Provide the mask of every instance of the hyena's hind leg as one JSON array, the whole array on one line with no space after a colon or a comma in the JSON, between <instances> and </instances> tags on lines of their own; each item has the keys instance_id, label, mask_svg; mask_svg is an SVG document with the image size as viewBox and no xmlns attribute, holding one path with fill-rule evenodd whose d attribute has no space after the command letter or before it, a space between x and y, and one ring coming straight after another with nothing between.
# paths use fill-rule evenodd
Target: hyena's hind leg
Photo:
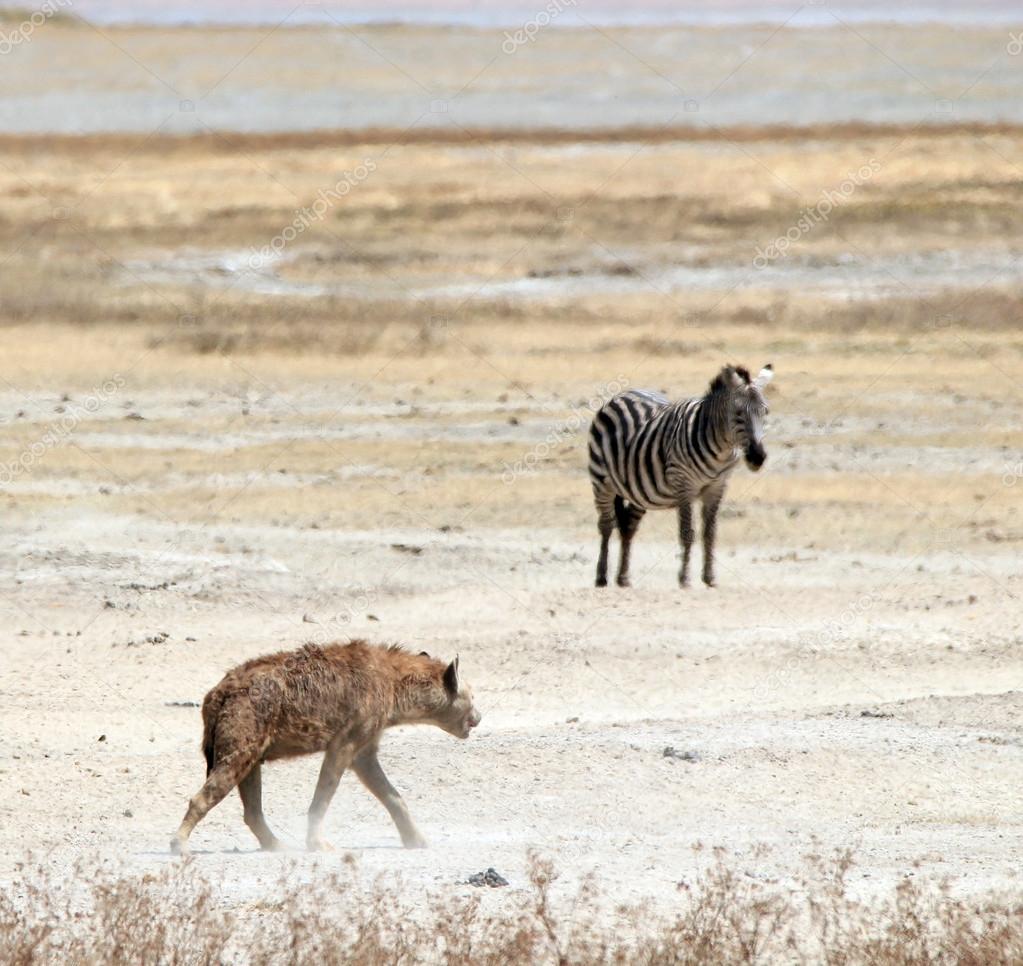
<instances>
[{"instance_id":1,"label":"hyena's hind leg","mask_svg":"<svg viewBox=\"0 0 1023 966\"><path fill-rule=\"evenodd\" d=\"M261 787L261 766L258 761L238 785L239 792L243 805L245 823L257 838L262 849L268 851L281 851L286 847L274 834L267 824L262 810Z\"/></svg>"},{"instance_id":2,"label":"hyena's hind leg","mask_svg":"<svg viewBox=\"0 0 1023 966\"><path fill-rule=\"evenodd\" d=\"M601 540L596 572L595 587L607 587L607 569L610 538L616 526L615 509L615 495L610 491L599 487L594 482L594 496L598 519L598 529Z\"/></svg>"},{"instance_id":3,"label":"hyena's hind leg","mask_svg":"<svg viewBox=\"0 0 1023 966\"><path fill-rule=\"evenodd\" d=\"M614 500L615 519L620 533L621 547L617 584L621 587L630 587L629 571L632 540L646 511L627 502L617 495Z\"/></svg>"},{"instance_id":4,"label":"hyena's hind leg","mask_svg":"<svg viewBox=\"0 0 1023 966\"><path fill-rule=\"evenodd\" d=\"M215 766L208 776L202 788L190 800L186 814L177 832L170 842L171 851L177 854L188 854L188 839L197 824L246 776L258 765L259 754L257 748L242 752L235 752L224 757L219 757Z\"/></svg>"},{"instance_id":5,"label":"hyena's hind leg","mask_svg":"<svg viewBox=\"0 0 1023 966\"><path fill-rule=\"evenodd\" d=\"M205 751L207 758L207 778L203 786L190 801L185 817L171 843L172 852L186 854L188 837L200 820L257 767L265 746L265 733L248 698L220 703L207 723Z\"/></svg>"}]
</instances>

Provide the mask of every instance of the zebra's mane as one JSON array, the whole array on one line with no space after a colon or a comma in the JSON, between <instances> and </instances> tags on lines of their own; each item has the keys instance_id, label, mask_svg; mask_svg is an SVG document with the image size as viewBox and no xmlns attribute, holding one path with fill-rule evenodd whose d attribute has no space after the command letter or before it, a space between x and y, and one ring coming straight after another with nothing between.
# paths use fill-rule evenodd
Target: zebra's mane
<instances>
[{"instance_id":1,"label":"zebra's mane","mask_svg":"<svg viewBox=\"0 0 1023 966\"><path fill-rule=\"evenodd\" d=\"M742 366L725 366L718 374L710 384L710 391L713 392L725 390L729 388L726 382L725 377L729 370L734 371L747 385L751 384L752 379L749 370Z\"/></svg>"}]
</instances>

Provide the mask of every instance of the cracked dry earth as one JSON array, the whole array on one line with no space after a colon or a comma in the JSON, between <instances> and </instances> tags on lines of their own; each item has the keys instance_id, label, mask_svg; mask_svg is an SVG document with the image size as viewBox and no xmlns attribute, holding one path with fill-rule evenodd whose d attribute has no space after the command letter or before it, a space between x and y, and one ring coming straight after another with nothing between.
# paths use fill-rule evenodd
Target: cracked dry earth
<instances>
[{"instance_id":1,"label":"cracked dry earth","mask_svg":"<svg viewBox=\"0 0 1023 966\"><path fill-rule=\"evenodd\" d=\"M636 541L632 590L592 588L596 543L578 408L612 371L630 372L634 383L697 390L720 360L714 350L686 360L589 356L566 385L559 365L508 346L486 365L460 342L421 355L340 359L163 357L145 351L122 385L6 485L0 724L0 849L5 877L27 852L58 869L97 854L141 870L165 865L168 838L202 779L198 701L230 665L270 649L351 636L405 642L444 657L458 655L485 719L468 742L414 727L389 734L381 758L432 847L405 853L385 812L350 776L343 781L324 826L338 853L312 858L299 850L319 761L277 763L264 771L265 813L294 853L257 853L234 795L213 811L192 837L197 862L241 909L260 900L284 868L311 878L353 853L365 874L397 875L416 888L467 890L466 876L491 866L520 888L530 848L554 859L566 891L594 869L612 898L667 901L723 847L750 876L792 888L808 854L853 847L858 888L883 891L907 875L949 877L970 892L1010 883L1021 865L1018 786L1023 778L1019 542L1023 536L1010 446L1015 418L985 357L951 350L881 372L889 336L816 337L785 353L749 332L750 363L775 356L768 466L757 476L738 470L722 521L718 589L677 589L673 515L648 515ZM63 360L41 390L13 361L2 429L6 451L17 454L115 372L128 346L54 327L49 343Z\"/></svg>"}]
</instances>

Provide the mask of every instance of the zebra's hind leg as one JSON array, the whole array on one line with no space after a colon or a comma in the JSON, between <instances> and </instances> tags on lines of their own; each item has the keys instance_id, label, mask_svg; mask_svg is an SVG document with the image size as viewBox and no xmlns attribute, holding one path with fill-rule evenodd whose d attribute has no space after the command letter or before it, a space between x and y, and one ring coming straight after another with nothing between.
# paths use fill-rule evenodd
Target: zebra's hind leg
<instances>
[{"instance_id":1,"label":"zebra's hind leg","mask_svg":"<svg viewBox=\"0 0 1023 966\"><path fill-rule=\"evenodd\" d=\"M598 516L598 528L601 538L601 542L597 565L595 587L607 587L607 568L610 538L615 528L614 498L612 493L599 492L595 491L595 499Z\"/></svg>"},{"instance_id":2,"label":"zebra's hind leg","mask_svg":"<svg viewBox=\"0 0 1023 966\"><path fill-rule=\"evenodd\" d=\"M626 505L622 498L615 497L615 514L621 538L621 547L617 583L621 587L630 587L629 572L631 543L641 520L646 511L631 504Z\"/></svg>"},{"instance_id":3,"label":"zebra's hind leg","mask_svg":"<svg viewBox=\"0 0 1023 966\"><path fill-rule=\"evenodd\" d=\"M680 542L682 547L682 562L679 574L679 583L681 587L689 587L689 571L692 546L695 538L692 511L692 503L687 500L679 505L678 512Z\"/></svg>"}]
</instances>

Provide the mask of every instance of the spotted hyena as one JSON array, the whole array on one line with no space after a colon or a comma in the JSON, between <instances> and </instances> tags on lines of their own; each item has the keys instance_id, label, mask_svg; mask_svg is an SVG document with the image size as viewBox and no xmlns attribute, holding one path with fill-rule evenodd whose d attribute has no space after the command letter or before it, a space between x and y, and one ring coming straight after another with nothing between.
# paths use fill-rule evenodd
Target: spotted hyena
<instances>
[{"instance_id":1,"label":"spotted hyena","mask_svg":"<svg viewBox=\"0 0 1023 966\"><path fill-rule=\"evenodd\" d=\"M266 823L261 808L261 763L321 751L325 754L309 813L307 844L310 849L327 849L319 828L344 770L350 767L389 812L407 848L427 845L411 819L406 803L385 776L377 756L382 732L391 726L414 723L432 724L457 737L466 738L481 719L469 688L459 681L458 657L448 665L423 652L417 655L397 646L374 646L360 640L344 644L314 645L253 659L231 670L205 697L202 710L204 726L203 749L207 764L207 781L190 801L187 813L171 844L172 851L186 853L188 838L197 823L236 786L240 789L246 823L264 850L282 847Z\"/></svg>"}]
</instances>

